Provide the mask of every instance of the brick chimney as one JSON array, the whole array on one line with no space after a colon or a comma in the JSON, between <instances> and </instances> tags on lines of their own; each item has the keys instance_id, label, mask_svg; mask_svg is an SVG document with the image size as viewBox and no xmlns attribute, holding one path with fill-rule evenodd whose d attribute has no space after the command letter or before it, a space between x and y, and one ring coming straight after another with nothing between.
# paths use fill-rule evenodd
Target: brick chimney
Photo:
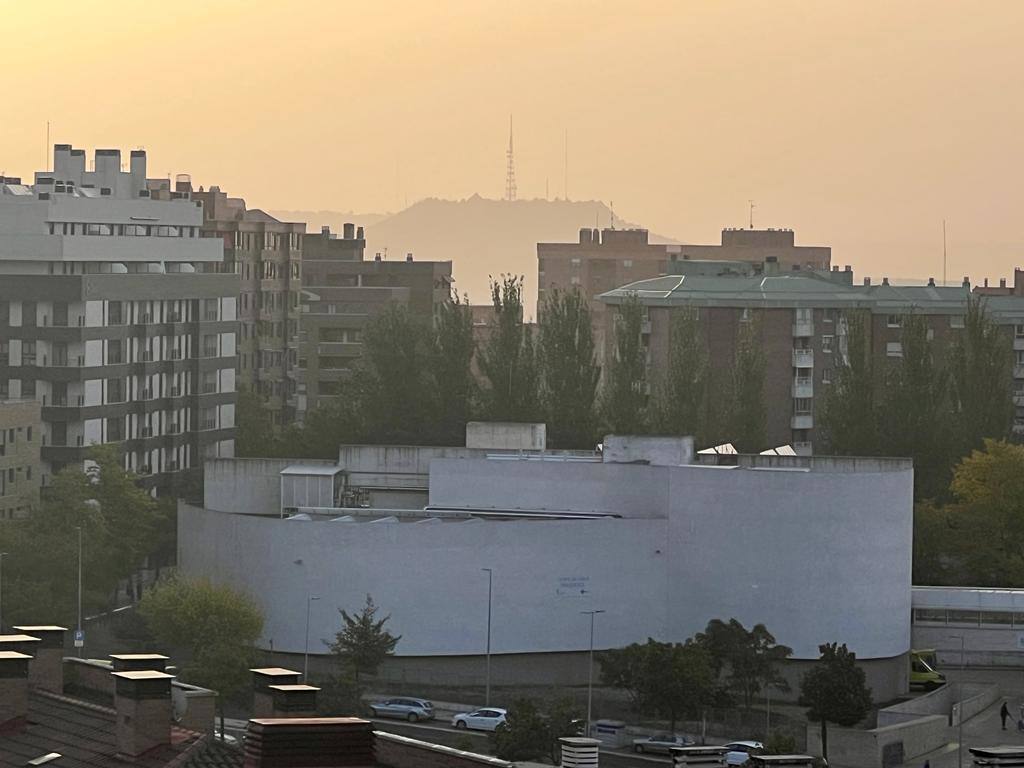
<instances>
[{"instance_id":1,"label":"brick chimney","mask_svg":"<svg viewBox=\"0 0 1024 768\"><path fill-rule=\"evenodd\" d=\"M371 722L356 718L268 718L250 720L245 743L244 768L285 768L289 766L316 766L320 768L356 768L374 766L374 737Z\"/></svg>"},{"instance_id":2,"label":"brick chimney","mask_svg":"<svg viewBox=\"0 0 1024 768\"><path fill-rule=\"evenodd\" d=\"M4 650L0 652L0 732L19 728L24 724L28 711L28 666L32 657L19 651Z\"/></svg>"},{"instance_id":3,"label":"brick chimney","mask_svg":"<svg viewBox=\"0 0 1024 768\"><path fill-rule=\"evenodd\" d=\"M149 670L111 672L115 682L116 735L118 755L137 757L157 747L169 744L172 720L171 682L173 676L162 672Z\"/></svg>"},{"instance_id":4,"label":"brick chimney","mask_svg":"<svg viewBox=\"0 0 1024 768\"><path fill-rule=\"evenodd\" d=\"M268 686L272 693L273 709L272 718L310 718L316 716L316 704L317 694L320 688L303 684L276 684Z\"/></svg>"},{"instance_id":5,"label":"brick chimney","mask_svg":"<svg viewBox=\"0 0 1024 768\"><path fill-rule=\"evenodd\" d=\"M34 625L30 626L15 626L14 629L27 635L40 638L33 661L29 664L29 686L59 693L63 693L63 670L64 638L67 628L53 625Z\"/></svg>"},{"instance_id":6,"label":"brick chimney","mask_svg":"<svg viewBox=\"0 0 1024 768\"><path fill-rule=\"evenodd\" d=\"M169 657L159 654L111 654L113 671L117 672L134 671L150 671L165 672Z\"/></svg>"},{"instance_id":7,"label":"brick chimney","mask_svg":"<svg viewBox=\"0 0 1024 768\"><path fill-rule=\"evenodd\" d=\"M6 634L0 635L0 651L17 651L28 655L34 657L42 640L39 637L21 633L19 634Z\"/></svg>"},{"instance_id":8,"label":"brick chimney","mask_svg":"<svg viewBox=\"0 0 1024 768\"><path fill-rule=\"evenodd\" d=\"M270 687L277 685L298 685L301 678L301 673L283 668L269 667L271 668L256 668L249 670L253 673L254 695L253 717L264 718L272 717L274 712L274 692Z\"/></svg>"}]
</instances>

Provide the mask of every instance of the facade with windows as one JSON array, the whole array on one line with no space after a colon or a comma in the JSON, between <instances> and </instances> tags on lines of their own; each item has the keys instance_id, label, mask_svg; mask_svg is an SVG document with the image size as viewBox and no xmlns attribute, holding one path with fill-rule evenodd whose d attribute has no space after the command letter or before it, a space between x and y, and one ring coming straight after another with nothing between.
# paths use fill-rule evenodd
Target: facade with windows
<instances>
[{"instance_id":1,"label":"facade with windows","mask_svg":"<svg viewBox=\"0 0 1024 768\"><path fill-rule=\"evenodd\" d=\"M451 293L451 262L415 261L410 254L400 261L384 261L379 254L371 261L364 260L365 241L362 228L346 223L341 238L324 226L319 234L305 234L302 261L301 324L299 335L299 366L298 403L300 415L323 405L339 395L355 364L363 353L363 329L373 317L394 304L405 306L412 315L425 323L431 323L436 306L449 300Z\"/></svg>"},{"instance_id":2,"label":"facade with windows","mask_svg":"<svg viewBox=\"0 0 1024 768\"><path fill-rule=\"evenodd\" d=\"M85 153L68 145L55 145L53 171L36 172L32 185L15 178L0 178L0 392L6 397L35 399L41 405L41 481L67 465L84 465L90 445L116 442L123 449L125 467L145 476L149 485L164 489L189 486L201 472L203 457L233 456L238 278L232 274L204 274L204 267L222 262L222 243L201 236L202 210L186 193L162 200L151 195L146 176L146 152L131 151L129 171L122 171L119 150L96 150L95 171L85 171Z\"/></svg>"},{"instance_id":3,"label":"facade with windows","mask_svg":"<svg viewBox=\"0 0 1024 768\"><path fill-rule=\"evenodd\" d=\"M912 589L912 640L915 649L935 649L943 666L1013 666L1019 668L1024 664L1024 590L1016 589L921 586Z\"/></svg>"},{"instance_id":4,"label":"facade with windows","mask_svg":"<svg viewBox=\"0 0 1024 768\"><path fill-rule=\"evenodd\" d=\"M40 450L42 428L40 406L37 400L27 398L18 400L0 399L0 520L7 520L27 516L38 503L41 479Z\"/></svg>"},{"instance_id":5,"label":"facade with windows","mask_svg":"<svg viewBox=\"0 0 1024 768\"><path fill-rule=\"evenodd\" d=\"M728 381L740 328L752 329L765 358L765 401L767 408L767 446L791 444L798 453L809 454L814 450L817 420L825 388L833 384L837 369L848 364L848 337L851 320L862 316L866 321L868 347L877 372L903 354L901 338L903 318L910 313L926 316L935 355L941 360L963 329L971 288L968 280L955 287L939 287L932 280L926 285L891 285L887 279L873 286L869 278L861 285L853 285L852 271L780 271L777 261L740 269L735 262L680 262L672 266L673 274L629 284L601 295L598 299L612 310L634 294L640 299L645 317L642 324L643 342L648 351L648 375L653 391L667 369L672 314L685 308L696 313L708 353L713 382ZM1008 337L1012 335L1014 398L1018 411L1014 432L1024 433L1024 296L995 295L984 297L986 309ZM611 354L616 312L607 313L605 333L606 354Z\"/></svg>"}]
</instances>

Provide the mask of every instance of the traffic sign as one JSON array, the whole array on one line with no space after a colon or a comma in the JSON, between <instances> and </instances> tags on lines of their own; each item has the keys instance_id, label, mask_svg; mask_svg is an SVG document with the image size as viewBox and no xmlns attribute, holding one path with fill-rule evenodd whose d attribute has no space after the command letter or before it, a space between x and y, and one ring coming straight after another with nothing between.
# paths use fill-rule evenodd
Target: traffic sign
<instances>
[{"instance_id":1,"label":"traffic sign","mask_svg":"<svg viewBox=\"0 0 1024 768\"><path fill-rule=\"evenodd\" d=\"M74 647L79 648L84 647L85 634L83 630L75 630L74 635Z\"/></svg>"}]
</instances>

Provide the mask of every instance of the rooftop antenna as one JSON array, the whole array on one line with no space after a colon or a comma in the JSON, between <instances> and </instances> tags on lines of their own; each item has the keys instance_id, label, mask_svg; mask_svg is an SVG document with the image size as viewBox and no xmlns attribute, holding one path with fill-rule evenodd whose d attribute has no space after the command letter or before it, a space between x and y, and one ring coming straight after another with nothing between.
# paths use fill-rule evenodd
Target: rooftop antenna
<instances>
[{"instance_id":1,"label":"rooftop antenna","mask_svg":"<svg viewBox=\"0 0 1024 768\"><path fill-rule=\"evenodd\" d=\"M752 231L754 227L753 220L753 216L755 207L755 203L753 199L748 199L749 207L749 227Z\"/></svg>"},{"instance_id":2,"label":"rooftop antenna","mask_svg":"<svg viewBox=\"0 0 1024 768\"><path fill-rule=\"evenodd\" d=\"M508 201L515 201L517 188L516 189L513 143L512 116L510 113L509 132L509 143L507 153L507 170L505 199Z\"/></svg>"},{"instance_id":3,"label":"rooftop antenna","mask_svg":"<svg viewBox=\"0 0 1024 768\"><path fill-rule=\"evenodd\" d=\"M610 211L610 227L613 231L615 228L615 221L614 202L610 201L609 207Z\"/></svg>"},{"instance_id":4,"label":"rooftop antenna","mask_svg":"<svg viewBox=\"0 0 1024 768\"><path fill-rule=\"evenodd\" d=\"M946 286L947 280L947 251L946 228L946 221L944 218L942 223L943 231L943 273L942 282L943 286Z\"/></svg>"}]
</instances>

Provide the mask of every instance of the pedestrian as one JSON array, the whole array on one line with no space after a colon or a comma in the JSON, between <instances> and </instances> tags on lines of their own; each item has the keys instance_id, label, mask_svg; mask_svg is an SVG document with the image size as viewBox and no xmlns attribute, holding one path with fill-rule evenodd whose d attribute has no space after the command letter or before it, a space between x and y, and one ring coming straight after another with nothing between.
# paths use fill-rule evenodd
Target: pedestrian
<instances>
[{"instance_id":1,"label":"pedestrian","mask_svg":"<svg viewBox=\"0 0 1024 768\"><path fill-rule=\"evenodd\" d=\"M1007 704L1004 699L1000 711L1000 715L1002 723L1002 730L1007 730L1006 724L1010 713Z\"/></svg>"}]
</instances>

